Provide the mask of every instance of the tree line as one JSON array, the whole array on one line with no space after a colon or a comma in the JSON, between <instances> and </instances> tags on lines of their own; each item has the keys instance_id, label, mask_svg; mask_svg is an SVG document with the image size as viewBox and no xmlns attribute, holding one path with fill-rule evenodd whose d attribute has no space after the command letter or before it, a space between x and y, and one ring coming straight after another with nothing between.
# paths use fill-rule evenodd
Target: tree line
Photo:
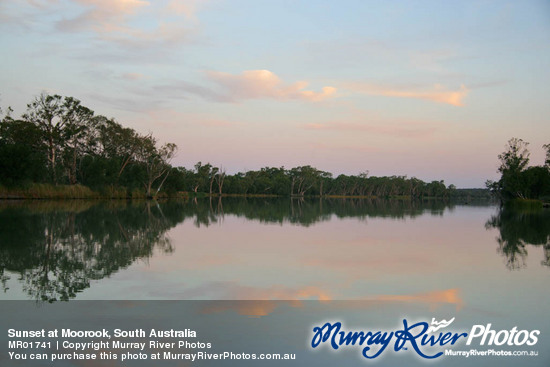
<instances>
[{"instance_id":1,"label":"tree line","mask_svg":"<svg viewBox=\"0 0 550 367\"><path fill-rule=\"evenodd\" d=\"M70 185L81 184L95 189L104 188L124 188L130 191L141 190L148 196L153 196L155 189L159 190L172 167L169 163L176 153L177 147L173 142L159 146L156 139L150 134L143 135L130 128L125 127L113 119L101 115L97 115L75 98L43 93L27 105L27 111L18 119L13 119L11 107L2 119L0 126L0 184L8 186L16 186L34 183L66 184Z\"/></svg>"},{"instance_id":2,"label":"tree line","mask_svg":"<svg viewBox=\"0 0 550 367\"><path fill-rule=\"evenodd\" d=\"M174 168L166 183L168 189L174 187L196 193L204 192L213 195L229 194L240 195L262 195L285 196L346 196L369 197L397 197L402 196L418 198L425 197L449 197L455 188L451 184L448 188L443 181L434 181L427 183L414 177L398 176L383 177L369 176L367 171L357 175L346 175L342 174L335 177L329 172L323 171L309 165L296 167L289 169L282 167L266 167L256 170L227 175L223 168L197 162L193 169L187 169L183 167Z\"/></svg>"},{"instance_id":3,"label":"tree line","mask_svg":"<svg viewBox=\"0 0 550 367\"><path fill-rule=\"evenodd\" d=\"M45 183L55 185L81 185L105 192L122 192L125 197L137 191L151 197L161 192L171 195L181 192L215 195L331 196L405 197L449 197L455 189L454 184L447 187L443 181L434 181L427 183L415 177L398 176L384 177L369 176L368 171L355 175L340 175L336 177L329 173L307 165L287 169L283 167L270 167L228 175L224 168L198 162L193 168L173 167L171 161L177 153L177 146L171 142L160 146L151 133L145 135L122 125L113 119L98 115L75 98L43 93L27 105L27 111L18 119L13 118L11 107L0 120L0 185L11 187L23 186L35 183Z\"/></svg>"},{"instance_id":4,"label":"tree line","mask_svg":"<svg viewBox=\"0 0 550 367\"><path fill-rule=\"evenodd\" d=\"M542 145L546 152L546 157L544 165L540 166L528 166L530 153L528 149L529 143L517 138L511 138L507 143L505 151L498 156L500 163L497 171L502 175L498 181L487 180L486 185L488 189L503 202L505 202L516 199L532 199L549 201L550 197L550 144Z\"/></svg>"}]
</instances>

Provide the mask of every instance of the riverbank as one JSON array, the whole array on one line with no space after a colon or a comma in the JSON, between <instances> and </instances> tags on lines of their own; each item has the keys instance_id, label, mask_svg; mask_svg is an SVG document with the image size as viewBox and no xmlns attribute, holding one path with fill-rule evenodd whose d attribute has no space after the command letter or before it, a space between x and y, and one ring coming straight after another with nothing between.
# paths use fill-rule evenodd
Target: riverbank
<instances>
[{"instance_id":1,"label":"riverbank","mask_svg":"<svg viewBox=\"0 0 550 367\"><path fill-rule=\"evenodd\" d=\"M20 187L8 187L0 186L0 200L62 200L95 199L107 200L116 199L122 200L147 199L147 196L144 190L136 189L131 190L123 187L113 187L109 186L98 189L92 189L83 185L63 185L41 184L35 183ZM170 194L163 191L155 195L154 198L164 199L173 198L193 199L194 198L217 198L221 197L236 198L270 198L287 197L295 199L305 198L342 199L364 199L368 200L385 199L408 200L449 200L456 199L468 201L478 198L476 196L466 195L452 195L443 197L429 196L414 197L409 195L393 195L389 196L363 195L340 195L336 194L314 195L290 195L258 194L242 194L224 193L220 195L219 193L189 192L185 191L179 192L174 192ZM454 192L462 191L459 189Z\"/></svg>"},{"instance_id":2,"label":"riverbank","mask_svg":"<svg viewBox=\"0 0 550 367\"><path fill-rule=\"evenodd\" d=\"M505 207L513 209L535 209L550 208L550 202L544 200L532 199L514 199L504 203Z\"/></svg>"},{"instance_id":3,"label":"riverbank","mask_svg":"<svg viewBox=\"0 0 550 367\"><path fill-rule=\"evenodd\" d=\"M0 200L54 200L65 199L69 200L78 199L142 199L146 198L145 193L138 190L130 192L125 188L115 188L107 187L100 190L92 190L91 188L81 185L62 185L40 184L30 184L24 187L10 188L0 186Z\"/></svg>"}]
</instances>

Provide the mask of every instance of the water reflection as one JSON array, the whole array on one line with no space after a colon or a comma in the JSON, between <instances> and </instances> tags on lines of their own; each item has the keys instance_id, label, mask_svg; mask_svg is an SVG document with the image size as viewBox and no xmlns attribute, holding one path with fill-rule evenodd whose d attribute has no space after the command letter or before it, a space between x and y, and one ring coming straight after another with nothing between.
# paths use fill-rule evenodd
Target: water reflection
<instances>
[{"instance_id":1,"label":"water reflection","mask_svg":"<svg viewBox=\"0 0 550 367\"><path fill-rule=\"evenodd\" d=\"M44 203L6 208L0 212L0 274L4 291L7 291L8 271L18 273L24 291L33 299L50 302L61 300L65 301L75 297L77 293L89 287L90 281L104 278L131 264L137 259L152 257L154 247L163 252L174 251L170 241L165 232L183 219L178 217L179 210L172 205L163 208L150 202L132 205L121 202L95 205L88 202L72 202L70 203Z\"/></svg>"},{"instance_id":2,"label":"water reflection","mask_svg":"<svg viewBox=\"0 0 550 367\"><path fill-rule=\"evenodd\" d=\"M401 306L405 304L409 304L425 306L431 310L446 306L454 306L455 311L459 311L464 307L464 302L458 289L448 289L440 291L433 291L425 293L415 294L387 295L378 295L367 299L348 301L344 305L333 300L319 298L318 303L328 305L335 304L339 304L340 309L359 309L364 310L372 308L384 309L396 305ZM273 314L276 309L282 306L301 307L310 302L302 299L288 299L282 298L275 300L270 299L248 300L230 300L203 302L204 307L200 312L204 314L232 312L251 317L262 317L268 315Z\"/></svg>"},{"instance_id":3,"label":"water reflection","mask_svg":"<svg viewBox=\"0 0 550 367\"><path fill-rule=\"evenodd\" d=\"M154 266L125 272L133 279L127 283L135 289L119 289L117 284L104 287L98 294L103 298L107 289L123 297L193 299L330 299L372 298L387 294L405 294L399 285L404 276L414 284L430 284L423 292L461 288L461 272L448 272L449 268L471 267L474 260L485 263L493 255L475 247L491 208L479 209L435 201L336 199L315 199L209 198L200 200L159 202L96 202L88 201L3 203L0 207L0 280L5 299L25 297L44 302L67 301L91 286L92 282L109 277L139 261L148 262L156 253L169 254L179 252L169 260L155 259ZM546 211L516 211L503 209L486 222L486 229L498 229L499 253L505 256L509 270L524 267L527 254L527 245L543 246L545 256L542 265L550 266L550 213ZM387 285L396 289L390 292L380 289L376 292L369 292L369 282L384 273ZM443 272L447 283L442 286L435 281ZM477 251L475 259L471 257L471 251ZM259 226L257 222L274 226Z\"/></svg>"},{"instance_id":4,"label":"water reflection","mask_svg":"<svg viewBox=\"0 0 550 367\"><path fill-rule=\"evenodd\" d=\"M528 254L527 245L543 246L544 258L540 264L544 266L550 266L550 211L546 209L517 209L505 207L500 209L498 213L490 218L485 225L487 229L497 228L500 234L496 239L498 246L498 252L506 259L506 267L511 270L521 269L526 267L526 259Z\"/></svg>"},{"instance_id":5,"label":"water reflection","mask_svg":"<svg viewBox=\"0 0 550 367\"><path fill-rule=\"evenodd\" d=\"M186 207L195 218L195 223L197 227L210 225L222 221L225 214L231 214L251 220L258 220L264 223L289 223L304 226L309 226L318 222L330 220L333 215L339 218L354 218L365 219L369 217L382 217L402 219L408 217L413 218L428 213L435 215L442 216L445 209L451 204L438 200L415 201L403 200L377 200L355 199L334 199L328 198L307 200L303 198L281 198L277 199L253 198L242 199L238 198L218 198L207 200L194 200L192 205Z\"/></svg>"},{"instance_id":6,"label":"water reflection","mask_svg":"<svg viewBox=\"0 0 550 367\"><path fill-rule=\"evenodd\" d=\"M341 218L351 217L365 220L370 217L397 218L415 217L427 212L439 216L443 215L446 204L438 201L416 202L398 200L382 201L352 199L314 200L294 199L250 199L222 198L161 203L153 202L129 203L122 201L100 203L89 201L3 203L0 209L0 279L4 292L8 291L10 278L18 274L18 280L24 293L32 299L49 302L70 300L90 285L91 281L103 279L141 259L152 258L155 249L163 253L172 253L174 249L166 231L187 220L192 220L196 228L222 222L226 214L264 223L289 223L306 227L321 221L328 221L334 216Z\"/></svg>"}]
</instances>

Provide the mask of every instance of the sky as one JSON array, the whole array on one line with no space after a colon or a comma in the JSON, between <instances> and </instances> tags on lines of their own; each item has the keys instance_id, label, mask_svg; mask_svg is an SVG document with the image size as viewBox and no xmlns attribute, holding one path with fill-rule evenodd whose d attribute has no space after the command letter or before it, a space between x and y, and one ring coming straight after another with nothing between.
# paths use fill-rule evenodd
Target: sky
<instances>
[{"instance_id":1,"label":"sky","mask_svg":"<svg viewBox=\"0 0 550 367\"><path fill-rule=\"evenodd\" d=\"M543 144L550 143L550 104L547 100L550 80L550 2L544 0L508 1L451 1L153 0L0 0L0 107L13 107L15 117L25 113L26 105L42 92L74 97L93 110L141 133L153 133L160 143L171 142L178 144L178 154L171 164L190 168L199 161L223 167L229 173L271 167L310 165L333 174L357 174L367 171L374 176L406 175L427 181L441 180L459 187L483 187L486 179L497 179L498 155L512 136L528 141L532 165L544 164Z\"/></svg>"}]
</instances>

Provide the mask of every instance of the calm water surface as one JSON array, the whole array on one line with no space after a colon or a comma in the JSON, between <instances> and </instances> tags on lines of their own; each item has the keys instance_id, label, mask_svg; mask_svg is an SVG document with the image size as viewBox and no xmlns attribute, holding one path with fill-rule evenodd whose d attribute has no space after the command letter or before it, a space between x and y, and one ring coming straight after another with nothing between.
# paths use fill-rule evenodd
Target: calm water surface
<instances>
[{"instance_id":1,"label":"calm water surface","mask_svg":"<svg viewBox=\"0 0 550 367\"><path fill-rule=\"evenodd\" d=\"M108 300L115 299L285 300L304 299L337 300L369 300L422 303L432 306L451 304L457 308L473 307L490 311L534 307L536 301L548 300L550 216L548 210L525 212L503 211L494 206L450 205L438 202L413 203L402 201L253 199L249 200L226 199L206 201L161 203L138 203L48 202L4 204L0 212L0 234L2 299L32 299L48 301L78 299Z\"/></svg>"},{"instance_id":2,"label":"calm water surface","mask_svg":"<svg viewBox=\"0 0 550 367\"><path fill-rule=\"evenodd\" d=\"M498 325L498 329L541 329L541 338L536 347L542 354L537 358L518 361L527 366L547 366L550 361L550 330L548 281L550 277L550 210L526 211L503 210L491 205L451 205L439 202L380 201L354 200L227 199L161 203L92 202L80 201L63 202L3 203L0 208L0 279L3 290L0 300L34 300L45 307L28 306L5 302L4 321L9 323L12 317L34 323L39 319L58 327L74 309L67 307L75 300L203 300L215 302L175 304L171 308L191 307L198 310L193 318L166 317L166 324L184 322L187 328L195 320L200 331L210 324L213 330L237 330L252 335L260 330L269 330L273 343L259 342L258 348L278 346L287 351L297 347L301 355L317 365L354 365L362 358L357 353L322 353L322 364L303 341L310 337L311 327L325 320L341 320L360 327L379 327L382 331L398 326L403 318L422 320L458 318L453 327L467 331L476 323ZM227 326L231 319L201 316L225 311L263 318L263 325L237 318L233 326L219 329L219 322ZM90 317L77 316L81 323L97 323L105 313L93 304L81 303L80 310ZM517 366L515 359L476 359L477 366ZM107 304L100 307L115 307L113 319L124 322L129 311L126 307ZM445 360L445 366L465 366L465 359L451 357ZM384 359L383 366L395 365L402 357L394 353ZM152 315L166 307L165 302L150 305ZM422 361L406 359L409 365L422 365ZM136 319L128 318L128 329L136 325ZM239 348L249 348L253 342L247 341ZM294 334L289 334L289 325L296 325ZM139 318L141 323L158 321Z\"/></svg>"}]
</instances>

